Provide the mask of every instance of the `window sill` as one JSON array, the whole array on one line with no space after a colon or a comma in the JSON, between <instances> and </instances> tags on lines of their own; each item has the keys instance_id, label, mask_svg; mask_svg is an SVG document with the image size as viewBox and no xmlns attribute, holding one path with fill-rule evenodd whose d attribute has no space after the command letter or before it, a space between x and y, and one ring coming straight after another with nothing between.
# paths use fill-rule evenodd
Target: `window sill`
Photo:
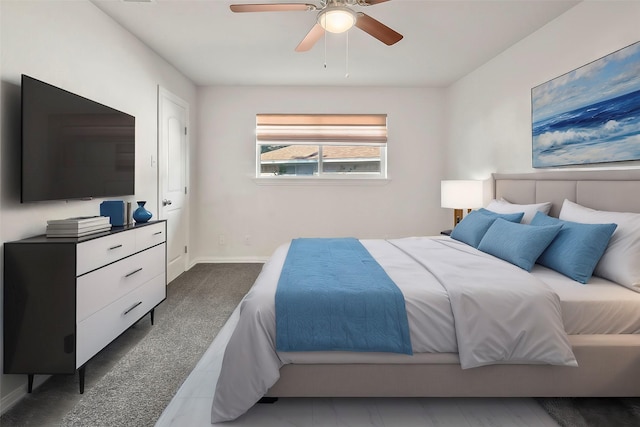
<instances>
[{"instance_id":1,"label":"window sill","mask_svg":"<svg viewBox=\"0 0 640 427\"><path fill-rule=\"evenodd\" d=\"M309 186L383 186L388 184L392 180L388 178L355 178L333 177L307 177L253 177L253 181L257 185L290 186L304 185Z\"/></svg>"}]
</instances>

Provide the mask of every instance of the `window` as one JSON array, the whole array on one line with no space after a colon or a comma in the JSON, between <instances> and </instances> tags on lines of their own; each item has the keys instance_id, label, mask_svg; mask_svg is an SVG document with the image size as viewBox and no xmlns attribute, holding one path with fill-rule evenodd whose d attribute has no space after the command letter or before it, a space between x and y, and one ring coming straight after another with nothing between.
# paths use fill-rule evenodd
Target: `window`
<instances>
[{"instance_id":1,"label":"window","mask_svg":"<svg viewBox=\"0 0 640 427\"><path fill-rule=\"evenodd\" d=\"M387 118L386 114L367 115L363 114L326 115L322 114L257 114L256 119L256 144L257 162L256 177L346 178L386 178L386 164Z\"/></svg>"}]
</instances>

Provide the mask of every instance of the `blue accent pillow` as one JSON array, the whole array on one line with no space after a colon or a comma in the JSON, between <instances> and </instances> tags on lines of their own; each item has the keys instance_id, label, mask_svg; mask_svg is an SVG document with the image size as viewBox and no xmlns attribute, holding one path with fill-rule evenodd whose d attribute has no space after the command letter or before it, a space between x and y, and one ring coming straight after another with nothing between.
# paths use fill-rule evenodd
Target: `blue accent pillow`
<instances>
[{"instance_id":1,"label":"blue accent pillow","mask_svg":"<svg viewBox=\"0 0 640 427\"><path fill-rule=\"evenodd\" d=\"M539 226L528 225L510 222L500 218L495 220L482 239L478 247L479 250L488 253L511 263L527 271L530 271L538 258L561 230L562 225Z\"/></svg>"},{"instance_id":2,"label":"blue accent pillow","mask_svg":"<svg viewBox=\"0 0 640 427\"><path fill-rule=\"evenodd\" d=\"M588 282L598 262L604 253L611 237L617 227L615 223L599 224L586 224L557 219L538 212L532 220L531 225L542 226L558 224L563 226L555 239L540 256L537 262L583 284Z\"/></svg>"},{"instance_id":3,"label":"blue accent pillow","mask_svg":"<svg viewBox=\"0 0 640 427\"><path fill-rule=\"evenodd\" d=\"M463 219L452 231L450 237L456 240L460 241L477 248L484 235L496 219L502 218L508 221L519 222L525 213L505 214L499 214L481 208L481 209L473 211L463 218Z\"/></svg>"},{"instance_id":4,"label":"blue accent pillow","mask_svg":"<svg viewBox=\"0 0 640 427\"><path fill-rule=\"evenodd\" d=\"M476 212L495 218L501 218L510 222L520 223L524 215L524 212L510 213L499 213L488 210L484 208L480 208Z\"/></svg>"}]
</instances>

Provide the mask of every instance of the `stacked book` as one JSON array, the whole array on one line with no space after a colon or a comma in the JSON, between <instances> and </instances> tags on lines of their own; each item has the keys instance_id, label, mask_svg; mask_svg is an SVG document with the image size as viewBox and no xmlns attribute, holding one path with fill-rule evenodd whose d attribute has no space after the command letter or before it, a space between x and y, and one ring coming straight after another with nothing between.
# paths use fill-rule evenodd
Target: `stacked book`
<instances>
[{"instance_id":1,"label":"stacked book","mask_svg":"<svg viewBox=\"0 0 640 427\"><path fill-rule=\"evenodd\" d=\"M111 229L110 218L102 216L91 216L89 217L78 217L47 221L46 236L49 237L80 237L96 233L107 231Z\"/></svg>"}]
</instances>

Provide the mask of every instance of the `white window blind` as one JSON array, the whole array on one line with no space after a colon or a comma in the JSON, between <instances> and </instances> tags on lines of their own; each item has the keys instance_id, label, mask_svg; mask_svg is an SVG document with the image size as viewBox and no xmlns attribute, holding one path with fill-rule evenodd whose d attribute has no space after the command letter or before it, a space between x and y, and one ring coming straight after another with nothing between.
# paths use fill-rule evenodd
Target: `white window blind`
<instances>
[{"instance_id":1,"label":"white window blind","mask_svg":"<svg viewBox=\"0 0 640 427\"><path fill-rule=\"evenodd\" d=\"M387 114L341 114L337 115L323 114L258 114L256 118L256 132L258 144L279 144L314 145L320 143L324 145L352 145L357 144L378 145L387 144Z\"/></svg>"}]
</instances>

